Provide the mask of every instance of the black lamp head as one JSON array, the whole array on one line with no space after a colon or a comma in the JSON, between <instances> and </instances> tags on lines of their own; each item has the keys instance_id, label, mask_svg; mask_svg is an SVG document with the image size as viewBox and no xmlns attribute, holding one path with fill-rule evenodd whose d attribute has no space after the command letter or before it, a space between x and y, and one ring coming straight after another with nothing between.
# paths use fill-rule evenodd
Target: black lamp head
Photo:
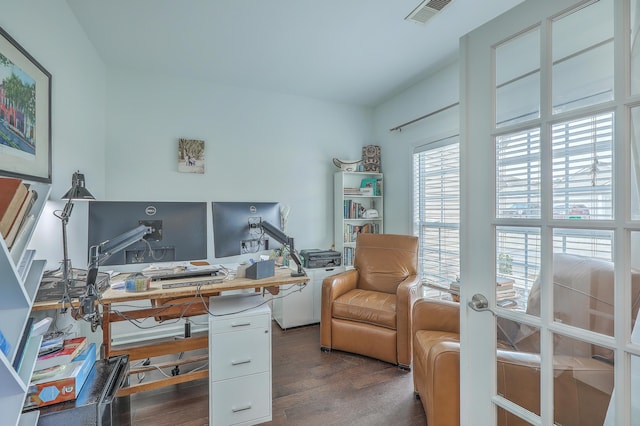
<instances>
[{"instance_id":1,"label":"black lamp head","mask_svg":"<svg viewBox=\"0 0 640 426\"><path fill-rule=\"evenodd\" d=\"M72 179L72 185L71 189L66 192L62 197L62 199L83 200L94 200L95 198L85 187L85 180L84 175L78 171L74 173Z\"/></svg>"}]
</instances>

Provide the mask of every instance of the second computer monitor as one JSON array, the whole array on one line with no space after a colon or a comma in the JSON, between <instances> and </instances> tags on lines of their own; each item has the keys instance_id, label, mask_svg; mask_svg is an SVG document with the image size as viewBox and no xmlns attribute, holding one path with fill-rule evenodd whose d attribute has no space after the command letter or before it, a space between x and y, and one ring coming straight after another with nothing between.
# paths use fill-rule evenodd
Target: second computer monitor
<instances>
[{"instance_id":1,"label":"second computer monitor","mask_svg":"<svg viewBox=\"0 0 640 426\"><path fill-rule=\"evenodd\" d=\"M251 226L258 224L262 221L267 221L280 229L280 204L276 202L212 202L212 207L214 246L214 257L219 258L254 253L262 251L275 249L281 246L273 241L269 241L268 237L263 233L259 226Z\"/></svg>"}]
</instances>

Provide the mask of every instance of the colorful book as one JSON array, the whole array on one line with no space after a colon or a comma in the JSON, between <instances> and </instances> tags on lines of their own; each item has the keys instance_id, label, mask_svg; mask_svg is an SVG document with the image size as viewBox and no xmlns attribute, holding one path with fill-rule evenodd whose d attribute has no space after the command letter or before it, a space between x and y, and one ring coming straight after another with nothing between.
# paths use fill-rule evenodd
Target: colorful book
<instances>
[{"instance_id":1,"label":"colorful book","mask_svg":"<svg viewBox=\"0 0 640 426\"><path fill-rule=\"evenodd\" d=\"M87 341L86 337L76 337L78 338L65 339L62 349L56 352L41 356L36 359L35 370L41 370L58 365L67 364L73 361L76 356L82 352L87 345Z\"/></svg>"},{"instance_id":2,"label":"colorful book","mask_svg":"<svg viewBox=\"0 0 640 426\"><path fill-rule=\"evenodd\" d=\"M80 393L94 367L96 359L96 343L91 343L78 355L72 363L61 366L56 366L48 370L34 372L27 393L24 405L24 409L29 409L39 407L76 399ZM83 423L79 419L77 423Z\"/></svg>"},{"instance_id":3,"label":"colorful book","mask_svg":"<svg viewBox=\"0 0 640 426\"><path fill-rule=\"evenodd\" d=\"M17 214L27 194L27 188L21 179L4 177L0 177L0 233L4 237L6 237Z\"/></svg>"},{"instance_id":4,"label":"colorful book","mask_svg":"<svg viewBox=\"0 0 640 426\"><path fill-rule=\"evenodd\" d=\"M4 335L0 329L0 350L7 358L9 355L9 353L11 349L11 345L10 344L6 339Z\"/></svg>"}]
</instances>

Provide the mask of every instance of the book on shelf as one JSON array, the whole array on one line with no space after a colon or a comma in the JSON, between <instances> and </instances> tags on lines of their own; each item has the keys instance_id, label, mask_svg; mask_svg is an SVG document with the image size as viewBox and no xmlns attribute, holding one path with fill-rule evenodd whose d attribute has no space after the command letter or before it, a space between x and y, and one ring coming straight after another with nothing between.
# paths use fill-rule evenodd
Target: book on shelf
<instances>
[{"instance_id":1,"label":"book on shelf","mask_svg":"<svg viewBox=\"0 0 640 426\"><path fill-rule=\"evenodd\" d=\"M24 404L24 409L31 409L61 402L74 400L78 397L90 374L93 371L96 360L96 343L90 343L71 363L55 366L48 369L36 371L32 374L31 382L28 388Z\"/></svg>"},{"instance_id":2,"label":"book on shelf","mask_svg":"<svg viewBox=\"0 0 640 426\"><path fill-rule=\"evenodd\" d=\"M25 351L28 341L32 334L34 318L29 316L16 350L16 353L13 362L13 367L16 372L20 370L25 353Z\"/></svg>"},{"instance_id":3,"label":"book on shelf","mask_svg":"<svg viewBox=\"0 0 640 426\"><path fill-rule=\"evenodd\" d=\"M369 233L380 234L380 223L367 223L360 225L356 225L345 223L344 226L344 242L355 242L358 234L365 233Z\"/></svg>"},{"instance_id":4,"label":"book on shelf","mask_svg":"<svg viewBox=\"0 0 640 426\"><path fill-rule=\"evenodd\" d=\"M19 178L0 177L0 233L5 239L23 203L27 194L27 187Z\"/></svg>"},{"instance_id":5,"label":"book on shelf","mask_svg":"<svg viewBox=\"0 0 640 426\"><path fill-rule=\"evenodd\" d=\"M10 344L6 339L1 329L0 332L0 352L4 353L5 356L8 357L11 349L11 345Z\"/></svg>"},{"instance_id":6,"label":"book on shelf","mask_svg":"<svg viewBox=\"0 0 640 426\"><path fill-rule=\"evenodd\" d=\"M503 277L496 277L496 300L500 300L511 299L517 297L517 294L514 288L515 280L511 278Z\"/></svg>"},{"instance_id":7,"label":"book on shelf","mask_svg":"<svg viewBox=\"0 0 640 426\"><path fill-rule=\"evenodd\" d=\"M517 292L516 294L515 290L511 290L503 293L497 292L496 295L496 300L499 300L512 299L517 297Z\"/></svg>"},{"instance_id":8,"label":"book on shelf","mask_svg":"<svg viewBox=\"0 0 640 426\"><path fill-rule=\"evenodd\" d=\"M37 198L37 194L33 189L29 189L26 194L18 211L5 238L6 243L8 248L11 249L22 226L26 217L31 210L31 208Z\"/></svg>"},{"instance_id":9,"label":"book on shelf","mask_svg":"<svg viewBox=\"0 0 640 426\"><path fill-rule=\"evenodd\" d=\"M361 190L360 188L344 187L343 190L345 195L361 195Z\"/></svg>"},{"instance_id":10,"label":"book on shelf","mask_svg":"<svg viewBox=\"0 0 640 426\"><path fill-rule=\"evenodd\" d=\"M59 351L37 357L35 366L35 370L40 370L56 366L57 365L69 364L79 354L83 351L87 344L87 340L86 337L78 337L64 340L63 347Z\"/></svg>"},{"instance_id":11,"label":"book on shelf","mask_svg":"<svg viewBox=\"0 0 640 426\"><path fill-rule=\"evenodd\" d=\"M512 288L515 283L514 279L503 277L497 277L496 282L497 287L504 288Z\"/></svg>"},{"instance_id":12,"label":"book on shelf","mask_svg":"<svg viewBox=\"0 0 640 426\"><path fill-rule=\"evenodd\" d=\"M361 188L371 188L372 193L371 195L377 196L381 195L381 194L378 187L379 182L378 179L374 178L366 178L361 180Z\"/></svg>"}]
</instances>

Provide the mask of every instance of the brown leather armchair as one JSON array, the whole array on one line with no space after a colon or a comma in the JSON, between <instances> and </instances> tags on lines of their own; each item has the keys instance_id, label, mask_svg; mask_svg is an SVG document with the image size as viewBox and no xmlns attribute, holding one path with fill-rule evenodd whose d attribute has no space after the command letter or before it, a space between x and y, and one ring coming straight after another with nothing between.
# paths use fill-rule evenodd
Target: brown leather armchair
<instances>
[{"instance_id":1,"label":"brown leather armchair","mask_svg":"<svg viewBox=\"0 0 640 426\"><path fill-rule=\"evenodd\" d=\"M459 303L422 299L415 303L413 311L413 376L415 393L421 399L429 425L459 425L459 396ZM613 353L609 350L572 339L556 335L554 342L554 394L555 422L567 426L602 425L613 387ZM600 260L557 253L554 257L554 316L565 323L613 336L613 264ZM497 357L497 393L535 413L540 413L540 375L539 336L537 331L499 318L499 327ZM632 273L632 311L635 320L640 304L640 273ZM536 281L529 296L527 313L539 315L539 285ZM502 426L525 425L529 424L501 409L497 423Z\"/></svg>"},{"instance_id":2,"label":"brown leather armchair","mask_svg":"<svg viewBox=\"0 0 640 426\"><path fill-rule=\"evenodd\" d=\"M354 264L354 269L325 278L322 285L321 330L320 344L323 350L335 349L365 355L410 369L412 360L412 341L411 337L412 309L413 304L418 297L420 284L417 272L418 250L418 241L416 237L404 235L382 234L361 234L357 237Z\"/></svg>"}]
</instances>

